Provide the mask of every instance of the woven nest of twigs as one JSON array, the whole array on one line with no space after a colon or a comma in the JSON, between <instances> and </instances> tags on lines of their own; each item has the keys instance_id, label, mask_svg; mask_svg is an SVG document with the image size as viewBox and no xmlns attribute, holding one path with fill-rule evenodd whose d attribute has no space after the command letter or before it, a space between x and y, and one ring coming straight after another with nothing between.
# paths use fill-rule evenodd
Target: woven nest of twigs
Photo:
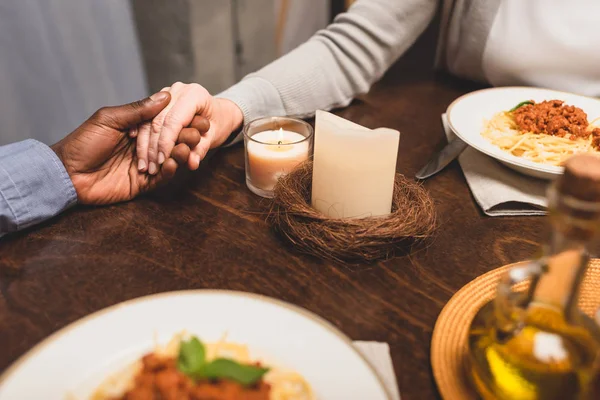
<instances>
[{"instance_id":1,"label":"woven nest of twigs","mask_svg":"<svg viewBox=\"0 0 600 400\"><path fill-rule=\"evenodd\" d=\"M388 216L351 219L330 218L311 207L312 163L305 163L288 175L280 179L274 190L274 196L268 219L269 223L298 250L322 258L344 262L371 261L390 258L399 252L405 253L411 250L413 245L432 236L436 227L436 215L433 200L421 185L409 180L400 174L396 174L392 211Z\"/></svg>"}]
</instances>

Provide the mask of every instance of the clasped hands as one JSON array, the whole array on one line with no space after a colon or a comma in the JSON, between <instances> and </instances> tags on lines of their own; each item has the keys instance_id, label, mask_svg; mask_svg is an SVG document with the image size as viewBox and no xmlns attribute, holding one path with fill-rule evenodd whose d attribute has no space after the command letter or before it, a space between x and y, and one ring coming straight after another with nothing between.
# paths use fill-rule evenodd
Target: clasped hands
<instances>
[{"instance_id":1,"label":"clasped hands","mask_svg":"<svg viewBox=\"0 0 600 400\"><path fill-rule=\"evenodd\" d=\"M120 106L102 108L73 132L51 147L65 166L77 193L78 201L84 204L108 204L130 200L140 194L151 190L171 179L180 166L195 170L210 149L218 147L242 124L243 116L239 107L229 100L214 98L199 84L184 84L179 82L143 100Z\"/></svg>"}]
</instances>

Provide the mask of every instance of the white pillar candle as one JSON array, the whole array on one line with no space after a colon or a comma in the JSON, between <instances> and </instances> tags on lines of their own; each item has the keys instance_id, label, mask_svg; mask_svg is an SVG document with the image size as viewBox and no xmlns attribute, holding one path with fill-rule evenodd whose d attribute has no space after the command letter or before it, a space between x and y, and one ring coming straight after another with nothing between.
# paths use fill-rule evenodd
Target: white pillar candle
<instances>
[{"instance_id":1,"label":"white pillar candle","mask_svg":"<svg viewBox=\"0 0 600 400\"><path fill-rule=\"evenodd\" d=\"M267 191L272 191L277 181L281 176L290 172L297 166L308 159L310 152L309 140L304 136L296 132L281 129L260 132L253 135L247 142L247 149L248 173L251 183L258 188Z\"/></svg>"},{"instance_id":2,"label":"white pillar candle","mask_svg":"<svg viewBox=\"0 0 600 400\"><path fill-rule=\"evenodd\" d=\"M356 218L387 215L391 212L398 148L400 135L399 131L383 128L371 130L332 114L322 111L316 111L312 195L312 207L333 218Z\"/></svg>"}]
</instances>

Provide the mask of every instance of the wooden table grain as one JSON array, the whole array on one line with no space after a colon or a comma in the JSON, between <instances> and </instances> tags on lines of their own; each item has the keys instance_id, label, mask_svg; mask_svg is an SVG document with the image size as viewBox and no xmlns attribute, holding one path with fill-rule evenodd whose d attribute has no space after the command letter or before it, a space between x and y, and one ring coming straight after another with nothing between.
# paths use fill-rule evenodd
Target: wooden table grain
<instances>
[{"instance_id":1,"label":"wooden table grain","mask_svg":"<svg viewBox=\"0 0 600 400\"><path fill-rule=\"evenodd\" d=\"M485 217L474 202L458 164L454 162L447 169L424 184L435 200L440 223L436 237L428 245L409 255L379 263L349 266L326 262L297 253L277 237L264 222L265 201L252 194L245 186L243 148L221 150L203 166L202 170L157 196L143 198L124 204L98 208L77 207L37 228L1 239L0 247L0 371L4 369L42 339L73 321L108 306L136 297L173 290L210 288L246 291L270 296L299 305L327 319L353 339L389 342L403 400L439 398L430 368L429 348L434 323L443 306L458 289L477 276L499 266L529 257L541 241L544 218ZM371 92L338 113L344 117L371 128L385 126L402 131L397 169L411 178L428 158L445 143L439 116L457 96L475 89L476 85L437 75L431 70L433 50L419 50L418 44Z\"/></svg>"}]
</instances>

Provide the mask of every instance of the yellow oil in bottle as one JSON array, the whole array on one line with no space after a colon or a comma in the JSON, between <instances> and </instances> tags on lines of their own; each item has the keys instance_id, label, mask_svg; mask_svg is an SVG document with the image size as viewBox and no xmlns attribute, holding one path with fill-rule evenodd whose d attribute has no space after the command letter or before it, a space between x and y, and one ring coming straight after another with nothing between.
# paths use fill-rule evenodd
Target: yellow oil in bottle
<instances>
[{"instance_id":1,"label":"yellow oil in bottle","mask_svg":"<svg viewBox=\"0 0 600 400\"><path fill-rule=\"evenodd\" d=\"M549 192L549 205L552 236L542 255L537 259L514 268L501 278L495 298L479 310L469 328L467 374L480 396L485 399L514 400L569 400L600 400L600 326L577 308L580 289L589 262L588 247L597 237L600 230L600 158L588 155L574 157L567 162L564 175L554 183ZM515 291L515 284L530 281L529 289L525 292Z\"/></svg>"},{"instance_id":2,"label":"yellow oil in bottle","mask_svg":"<svg viewBox=\"0 0 600 400\"><path fill-rule=\"evenodd\" d=\"M489 303L480 311L469 332L469 374L477 390L484 399L521 399L526 400L549 399L600 399L600 393L595 392L594 384L597 374L596 356L600 351L600 333L594 321L582 315L578 316L582 325L567 322L562 312L547 306L531 304L522 327L509 334L496 330L489 321L494 318L494 303Z\"/></svg>"}]
</instances>

